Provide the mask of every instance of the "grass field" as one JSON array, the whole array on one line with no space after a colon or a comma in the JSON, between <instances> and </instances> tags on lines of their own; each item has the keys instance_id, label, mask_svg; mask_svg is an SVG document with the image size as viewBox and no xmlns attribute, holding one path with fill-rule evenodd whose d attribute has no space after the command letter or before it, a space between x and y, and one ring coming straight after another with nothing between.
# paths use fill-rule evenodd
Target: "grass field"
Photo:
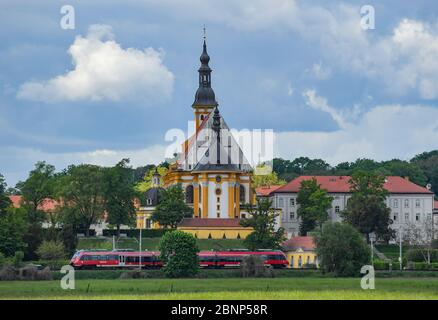
<instances>
[{"instance_id":1,"label":"grass field","mask_svg":"<svg viewBox=\"0 0 438 320\"><path fill-rule=\"evenodd\" d=\"M243 241L239 239L198 239L197 244L200 250L222 249L237 248L244 248ZM112 238L83 238L79 240L77 249L112 249ZM116 246L120 249L130 249L139 250L139 244L138 239L132 238L123 238L118 240ZM142 238L142 249L151 251L158 250L159 242L161 238Z\"/></svg>"},{"instance_id":2,"label":"grass field","mask_svg":"<svg viewBox=\"0 0 438 320\"><path fill-rule=\"evenodd\" d=\"M76 290L62 290L58 281L37 282L33 281L9 281L0 282L0 299L139 299L262 299L438 299L438 278L404 278L376 279L376 290L361 290L359 278L283 278L235 279L153 279L131 280L76 280Z\"/></svg>"}]
</instances>

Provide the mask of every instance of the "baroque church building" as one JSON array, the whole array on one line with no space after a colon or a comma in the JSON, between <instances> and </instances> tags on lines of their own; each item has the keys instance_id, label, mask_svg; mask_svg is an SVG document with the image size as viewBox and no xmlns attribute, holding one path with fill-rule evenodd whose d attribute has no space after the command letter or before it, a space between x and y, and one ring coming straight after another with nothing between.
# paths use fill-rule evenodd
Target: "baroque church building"
<instances>
[{"instance_id":1,"label":"baroque church building","mask_svg":"<svg viewBox=\"0 0 438 320\"><path fill-rule=\"evenodd\" d=\"M211 85L211 76L212 70L209 65L210 58L207 52L206 42L204 37L203 49L200 59L201 65L199 69L199 84L192 107L195 119L195 129L193 135L183 143L181 151L177 156L174 162L170 164L168 172L162 177L155 176L154 180L162 178L162 184L155 180L154 187L148 191L152 198L149 205L139 211L141 228L152 228L157 226L150 223L150 215L158 202L159 186L166 188L172 185L180 184L185 192L186 203L193 208L193 217L184 219L177 228L190 233L199 238L244 238L253 230L249 228L243 228L240 224L240 219L246 219L247 213L240 208L244 204L253 203L255 194L251 186L252 178L252 167L246 159L239 145L234 138L229 128L221 115L216 97Z\"/></svg>"}]
</instances>

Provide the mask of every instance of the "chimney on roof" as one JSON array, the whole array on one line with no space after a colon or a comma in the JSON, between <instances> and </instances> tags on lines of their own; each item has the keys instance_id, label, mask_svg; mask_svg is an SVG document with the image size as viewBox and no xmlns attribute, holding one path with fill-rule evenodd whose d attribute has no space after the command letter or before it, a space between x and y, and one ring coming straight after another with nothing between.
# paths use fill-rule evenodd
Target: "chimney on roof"
<instances>
[{"instance_id":1,"label":"chimney on roof","mask_svg":"<svg viewBox=\"0 0 438 320\"><path fill-rule=\"evenodd\" d=\"M427 191L428 190L431 190L432 186L429 182L426 186Z\"/></svg>"}]
</instances>

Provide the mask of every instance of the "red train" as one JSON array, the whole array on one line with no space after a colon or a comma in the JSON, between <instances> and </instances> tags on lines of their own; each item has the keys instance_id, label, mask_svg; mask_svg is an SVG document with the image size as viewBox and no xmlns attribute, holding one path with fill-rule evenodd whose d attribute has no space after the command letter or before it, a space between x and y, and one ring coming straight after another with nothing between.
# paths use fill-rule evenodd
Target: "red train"
<instances>
[{"instance_id":1,"label":"red train","mask_svg":"<svg viewBox=\"0 0 438 320\"><path fill-rule=\"evenodd\" d=\"M146 251L142 252L126 251L95 251L80 250L73 255L70 264L76 269L114 268L138 268L140 263L143 268L161 268L163 265L159 258L160 254L159 252ZM239 267L241 262L245 256L252 255L260 256L263 260L266 266L271 266L275 268L285 268L289 264L283 252L275 250L245 251L247 250L230 250L228 251L202 251L198 253L200 267L205 268L234 268Z\"/></svg>"}]
</instances>

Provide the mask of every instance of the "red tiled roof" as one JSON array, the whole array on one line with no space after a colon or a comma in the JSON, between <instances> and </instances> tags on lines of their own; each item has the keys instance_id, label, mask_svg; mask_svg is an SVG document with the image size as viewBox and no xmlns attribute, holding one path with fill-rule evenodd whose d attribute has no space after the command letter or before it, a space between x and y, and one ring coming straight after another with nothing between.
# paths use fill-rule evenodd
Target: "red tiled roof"
<instances>
[{"instance_id":1,"label":"red tiled roof","mask_svg":"<svg viewBox=\"0 0 438 320\"><path fill-rule=\"evenodd\" d=\"M273 185L271 186L264 186L256 188L256 194L260 196L268 196L274 191L281 187L281 185Z\"/></svg>"},{"instance_id":2,"label":"red tiled roof","mask_svg":"<svg viewBox=\"0 0 438 320\"><path fill-rule=\"evenodd\" d=\"M296 236L282 243L282 247L286 249L287 250L296 250L300 248L304 250L313 250L317 247L316 246L314 242L314 238L309 236Z\"/></svg>"},{"instance_id":3,"label":"red tiled roof","mask_svg":"<svg viewBox=\"0 0 438 320\"><path fill-rule=\"evenodd\" d=\"M240 219L224 218L184 218L180 223L178 226L181 227L238 227L242 227L240 224Z\"/></svg>"},{"instance_id":4,"label":"red tiled roof","mask_svg":"<svg viewBox=\"0 0 438 320\"><path fill-rule=\"evenodd\" d=\"M23 196L17 195L11 195L13 196L9 196L10 200L11 200L12 204L15 208L19 208L21 205L21 197Z\"/></svg>"},{"instance_id":5,"label":"red tiled roof","mask_svg":"<svg viewBox=\"0 0 438 320\"><path fill-rule=\"evenodd\" d=\"M437 210L438 210L438 202L436 199L434 202L434 209Z\"/></svg>"},{"instance_id":6,"label":"red tiled roof","mask_svg":"<svg viewBox=\"0 0 438 320\"><path fill-rule=\"evenodd\" d=\"M47 199L44 200L38 208L39 210L46 211L51 211L55 210L55 209L58 204L55 200L47 198ZM22 196L20 195L13 195L8 197L12 200L12 202L14 207L19 208L21 205Z\"/></svg>"},{"instance_id":7,"label":"red tiled roof","mask_svg":"<svg viewBox=\"0 0 438 320\"><path fill-rule=\"evenodd\" d=\"M291 181L283 187L277 189L274 193L298 193L302 180L309 180L314 177L321 186L321 188L326 190L331 193L350 193L350 185L349 181L351 177L349 176L300 176ZM408 180L398 176L388 176L384 185L384 188L390 193L407 193L411 194L415 193L422 194L432 194L432 192L426 188L415 184Z\"/></svg>"}]
</instances>

